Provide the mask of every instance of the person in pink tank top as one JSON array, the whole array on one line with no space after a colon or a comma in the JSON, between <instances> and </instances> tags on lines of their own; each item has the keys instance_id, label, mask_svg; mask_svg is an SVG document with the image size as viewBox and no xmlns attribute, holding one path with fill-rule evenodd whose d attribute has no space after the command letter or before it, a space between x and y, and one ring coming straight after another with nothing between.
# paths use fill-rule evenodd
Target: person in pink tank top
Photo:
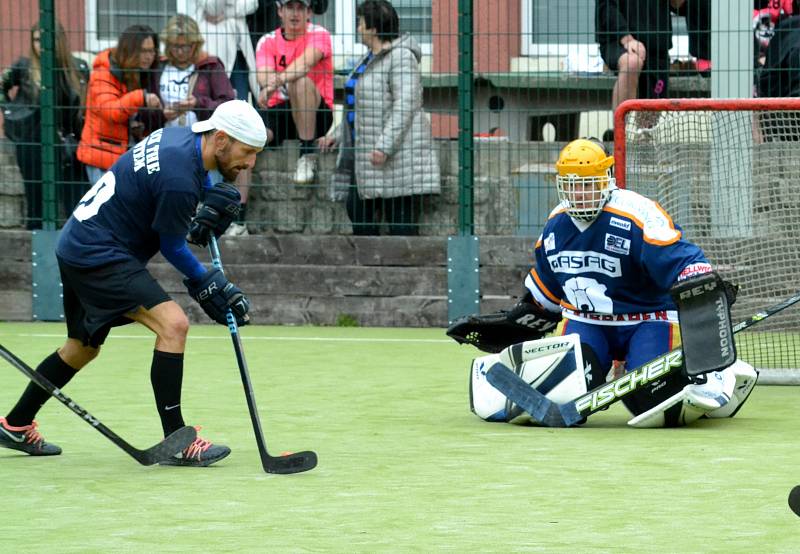
<instances>
[{"instance_id":1,"label":"person in pink tank top","mask_svg":"<svg viewBox=\"0 0 800 554\"><path fill-rule=\"evenodd\" d=\"M332 122L333 90L333 69L331 35L326 29L309 21L312 14L311 0L278 0L278 12L281 22L280 28L261 37L256 48L257 79L261 88L258 101L268 132L268 146L279 146L284 139L298 139L300 143L300 154L294 178L295 183L304 184L313 182L316 170L315 140L326 133Z\"/></svg>"}]
</instances>

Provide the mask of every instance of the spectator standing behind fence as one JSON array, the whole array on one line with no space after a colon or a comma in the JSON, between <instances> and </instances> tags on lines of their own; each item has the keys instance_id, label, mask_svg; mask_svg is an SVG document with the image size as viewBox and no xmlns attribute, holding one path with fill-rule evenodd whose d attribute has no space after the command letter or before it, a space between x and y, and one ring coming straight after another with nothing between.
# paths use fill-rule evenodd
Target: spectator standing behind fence
<instances>
[{"instance_id":1,"label":"spectator standing behind fence","mask_svg":"<svg viewBox=\"0 0 800 554\"><path fill-rule=\"evenodd\" d=\"M40 95L42 82L41 73L41 31L37 22L30 30L29 57L21 57L9 68L5 70L0 78L0 102L3 106L4 118L4 133L15 145L16 161L23 179L26 205L26 229L38 229L42 228L42 177ZM75 147L81 131L82 120L81 109L86 82L89 72L86 63L72 56L68 46L66 34L61 24L57 22L54 44L55 76L55 119L57 131L56 144L56 171L57 193L67 218L87 187L84 167L76 158ZM16 94L11 99L10 92L16 87Z\"/></svg>"},{"instance_id":2,"label":"spectator standing behind fence","mask_svg":"<svg viewBox=\"0 0 800 554\"><path fill-rule=\"evenodd\" d=\"M422 89L419 66L422 50L410 35L399 36L399 18L393 6L386 0L367 0L357 7L358 32L368 51L348 77L345 87L345 116L337 131L319 141L321 148L326 151L338 143L339 153L334 181L334 199L343 196L342 191L347 189L346 209L356 235L379 235L381 216L386 221L389 233L395 235L418 235L418 215L423 203L423 195L440 193L440 172L437 154L433 144L430 121L422 108Z\"/></svg>"},{"instance_id":3,"label":"spectator standing behind fence","mask_svg":"<svg viewBox=\"0 0 800 554\"><path fill-rule=\"evenodd\" d=\"M800 97L800 15L781 18L766 48L764 66L759 70L757 80L757 93L759 97Z\"/></svg>"},{"instance_id":4,"label":"spectator standing behind fence","mask_svg":"<svg viewBox=\"0 0 800 554\"><path fill-rule=\"evenodd\" d=\"M613 110L623 101L635 98L659 98L667 96L668 88L672 28L669 2L665 0L596 0L596 39L599 44L601 55L607 66L619 74L613 89L612 104Z\"/></svg>"},{"instance_id":5,"label":"spectator standing behind fence","mask_svg":"<svg viewBox=\"0 0 800 554\"><path fill-rule=\"evenodd\" d=\"M207 120L219 104L235 99L236 95L221 61L215 56L208 55L203 49L204 40L194 19L184 14L177 14L169 19L161 35L161 39L164 44L165 55L160 62L156 80L159 84L158 92L164 110L151 112L155 119L146 125L153 128L177 126L191 126L194 122Z\"/></svg>"},{"instance_id":6,"label":"spectator standing behind fence","mask_svg":"<svg viewBox=\"0 0 800 554\"><path fill-rule=\"evenodd\" d=\"M250 91L256 99L258 92L258 85L255 75L256 67L254 49L250 38L246 17L258 10L258 0L196 0L196 19L201 34L204 38L206 51L211 55L216 56L220 59L235 90L238 98L247 101Z\"/></svg>"},{"instance_id":7,"label":"spectator standing behind fence","mask_svg":"<svg viewBox=\"0 0 800 554\"><path fill-rule=\"evenodd\" d=\"M278 12L282 26L261 38L256 49L258 83L262 86L258 99L259 105L267 110L263 114L268 131L268 146L279 146L284 139L300 139L300 153L293 181L298 184L313 183L316 167L315 140L325 134L332 125L333 81L332 47L330 34L324 27L309 22L312 13L311 0L278 0Z\"/></svg>"},{"instance_id":8,"label":"spectator standing behind fence","mask_svg":"<svg viewBox=\"0 0 800 554\"><path fill-rule=\"evenodd\" d=\"M256 67L254 50L247 23L247 17L253 15L258 8L259 0L196 0L196 18L200 31L206 42L205 46L208 53L219 58L224 66L238 99L248 101L251 91L254 104L258 93L258 84L256 78ZM245 222L249 192L253 172L249 169L238 174L236 184L241 196L241 207L237 221L229 227L227 235L244 235L248 234Z\"/></svg>"},{"instance_id":9,"label":"spectator standing behind fence","mask_svg":"<svg viewBox=\"0 0 800 554\"><path fill-rule=\"evenodd\" d=\"M102 51L95 58L88 88L85 121L78 150L78 159L86 164L89 180L93 183L100 179L107 169L128 149L131 138L137 140L141 138L135 130L132 136L129 124L139 128L140 124L132 120L138 112L146 109L161 110L162 106L156 91L158 86L154 82L154 75L158 65L159 44L157 34L147 25L132 25L122 32L116 47Z\"/></svg>"}]
</instances>

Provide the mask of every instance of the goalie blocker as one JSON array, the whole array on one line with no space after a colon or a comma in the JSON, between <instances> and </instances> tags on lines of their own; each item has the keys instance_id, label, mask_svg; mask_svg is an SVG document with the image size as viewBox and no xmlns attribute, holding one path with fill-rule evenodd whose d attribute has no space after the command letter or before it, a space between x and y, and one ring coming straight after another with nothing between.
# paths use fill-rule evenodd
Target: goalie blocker
<instances>
[{"instance_id":1,"label":"goalie blocker","mask_svg":"<svg viewBox=\"0 0 800 554\"><path fill-rule=\"evenodd\" d=\"M737 357L729 307L734 303L737 287L725 281L714 271L680 281L671 288L670 293L678 308L685 371L687 375L694 376L727 368L735 362Z\"/></svg>"}]
</instances>

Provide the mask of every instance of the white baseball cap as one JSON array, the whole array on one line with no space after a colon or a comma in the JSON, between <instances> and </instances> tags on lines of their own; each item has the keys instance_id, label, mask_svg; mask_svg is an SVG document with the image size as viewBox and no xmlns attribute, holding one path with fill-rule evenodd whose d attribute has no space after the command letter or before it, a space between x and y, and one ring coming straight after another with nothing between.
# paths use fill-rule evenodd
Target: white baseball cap
<instances>
[{"instance_id":1,"label":"white baseball cap","mask_svg":"<svg viewBox=\"0 0 800 554\"><path fill-rule=\"evenodd\" d=\"M267 139L266 128L261 117L250 103L240 100L230 100L219 105L208 119L194 123L191 128L194 133L201 133L212 130L222 130L231 137L245 144L258 148L263 148Z\"/></svg>"}]
</instances>

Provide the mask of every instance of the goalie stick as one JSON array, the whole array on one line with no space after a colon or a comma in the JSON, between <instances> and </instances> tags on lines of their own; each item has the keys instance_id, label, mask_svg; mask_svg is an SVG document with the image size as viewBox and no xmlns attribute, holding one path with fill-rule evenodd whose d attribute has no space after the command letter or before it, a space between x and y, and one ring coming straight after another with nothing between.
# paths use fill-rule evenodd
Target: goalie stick
<instances>
[{"instance_id":1,"label":"goalie stick","mask_svg":"<svg viewBox=\"0 0 800 554\"><path fill-rule=\"evenodd\" d=\"M678 371L682 365L682 352L680 348L676 348L654 359L616 379L602 385L571 401L559 404L549 399L543 394L533 388L509 368L502 364L495 364L486 373L487 381L543 425L551 427L568 427L576 425L589 416L607 407L645 385ZM746 329L800 301L800 292L752 316L733 327L734 334Z\"/></svg>"},{"instance_id":2,"label":"goalie stick","mask_svg":"<svg viewBox=\"0 0 800 554\"><path fill-rule=\"evenodd\" d=\"M107 427L87 411L81 407L48 380L33 369L3 346L0 344L0 355L27 377L67 407L142 465L149 466L172 457L186 448L195 440L197 433L195 428L187 426L181 428L171 434L159 443L146 450L140 450L135 448Z\"/></svg>"},{"instance_id":3,"label":"goalie stick","mask_svg":"<svg viewBox=\"0 0 800 554\"><path fill-rule=\"evenodd\" d=\"M235 317L229 309L227 315L228 325L244 389L249 412L264 472L278 474L290 474L303 472L313 469L317 464L317 454L312 451L306 451L278 456L271 456L267 449L256 405L252 386ZM211 257L213 266L224 273L216 238L212 233L209 239L208 247Z\"/></svg>"}]
</instances>

